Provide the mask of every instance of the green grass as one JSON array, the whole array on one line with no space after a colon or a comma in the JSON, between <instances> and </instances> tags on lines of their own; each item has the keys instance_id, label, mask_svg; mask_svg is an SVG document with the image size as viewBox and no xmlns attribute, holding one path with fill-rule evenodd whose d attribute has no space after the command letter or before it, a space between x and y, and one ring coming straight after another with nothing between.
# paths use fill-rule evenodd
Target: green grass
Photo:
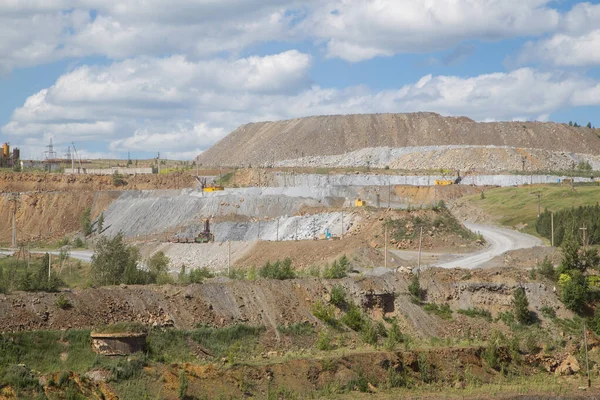
<instances>
[{"instance_id":1,"label":"green grass","mask_svg":"<svg viewBox=\"0 0 600 400\"><path fill-rule=\"evenodd\" d=\"M547 208L552 211L583 205L595 205L600 197L600 186L592 185L575 186L574 192L569 185L537 185L517 187L496 188L485 191L485 199L481 199L480 195L472 195L465 198L495 218L503 225L513 227L519 224L526 224L524 232L537 235L535 227L538 213L538 198L535 193L539 191L541 195L541 211Z\"/></svg>"},{"instance_id":2,"label":"green grass","mask_svg":"<svg viewBox=\"0 0 600 400\"><path fill-rule=\"evenodd\" d=\"M457 313L465 315L472 318L480 317L485 319L490 322L492 321L492 317L490 312L486 310L478 308L472 308L468 309L461 309L457 310Z\"/></svg>"},{"instance_id":3,"label":"green grass","mask_svg":"<svg viewBox=\"0 0 600 400\"><path fill-rule=\"evenodd\" d=\"M429 313L435 314L441 318L446 319L451 319L452 317L452 311L447 303L445 303L439 306L438 305L434 303L429 303L431 304L425 304L423 309Z\"/></svg>"}]
</instances>

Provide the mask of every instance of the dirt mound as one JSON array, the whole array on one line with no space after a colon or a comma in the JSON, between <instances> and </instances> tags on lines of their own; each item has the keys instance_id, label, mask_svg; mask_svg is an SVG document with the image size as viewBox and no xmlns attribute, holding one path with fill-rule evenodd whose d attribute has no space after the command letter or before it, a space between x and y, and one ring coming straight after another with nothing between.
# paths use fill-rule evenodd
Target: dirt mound
<instances>
[{"instance_id":1,"label":"dirt mound","mask_svg":"<svg viewBox=\"0 0 600 400\"><path fill-rule=\"evenodd\" d=\"M303 157L341 154L367 147L395 147L455 145L486 145L509 146L591 154L600 154L600 140L592 129L570 127L564 124L535 122L507 122L479 123L464 117L443 117L434 113L415 113L411 114L342 115L309 117L276 122L265 122L248 124L241 126L198 157L197 161L203 165L248 165L273 164L278 161Z\"/></svg>"},{"instance_id":2,"label":"dirt mound","mask_svg":"<svg viewBox=\"0 0 600 400\"><path fill-rule=\"evenodd\" d=\"M87 207L91 208L91 219L95 218L108 207L108 205L121 194L117 191L104 191L100 192L83 191L79 192L23 193L16 197L11 194L0 195L0 244L11 244L12 239L12 221L13 211L16 204L16 217L17 239L18 244L54 241L79 230L80 226L79 218Z\"/></svg>"},{"instance_id":3,"label":"dirt mound","mask_svg":"<svg viewBox=\"0 0 600 400\"><path fill-rule=\"evenodd\" d=\"M6 172L0 174L0 192L58 191L87 191L136 189L141 190L190 188L196 187L197 181L193 175L180 173L158 175L154 174L131 176L124 176L117 186L111 176L81 175L67 175L55 173L16 173Z\"/></svg>"}]
</instances>

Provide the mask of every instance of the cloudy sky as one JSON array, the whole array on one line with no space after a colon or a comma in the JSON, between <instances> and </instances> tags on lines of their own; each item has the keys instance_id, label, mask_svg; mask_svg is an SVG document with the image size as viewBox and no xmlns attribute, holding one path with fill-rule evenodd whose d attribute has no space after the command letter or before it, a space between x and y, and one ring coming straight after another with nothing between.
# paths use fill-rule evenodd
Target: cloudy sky
<instances>
[{"instance_id":1,"label":"cloudy sky","mask_svg":"<svg viewBox=\"0 0 600 400\"><path fill-rule=\"evenodd\" d=\"M41 158L44 147L51 137L61 155L72 141L89 157L156 157L191 159L242 123L322 114L433 111L446 115L465 115L477 120L548 120L600 125L600 3L591 2L528 0L303 0L0 0L0 139L21 147L25 158Z\"/></svg>"}]
</instances>

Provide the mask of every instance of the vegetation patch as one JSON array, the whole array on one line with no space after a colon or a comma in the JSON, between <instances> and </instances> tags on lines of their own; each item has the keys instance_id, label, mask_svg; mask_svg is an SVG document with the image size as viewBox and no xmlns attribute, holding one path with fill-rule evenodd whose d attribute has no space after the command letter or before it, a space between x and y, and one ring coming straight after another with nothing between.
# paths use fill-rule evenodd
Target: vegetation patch
<instances>
[{"instance_id":1,"label":"vegetation patch","mask_svg":"<svg viewBox=\"0 0 600 400\"><path fill-rule=\"evenodd\" d=\"M473 318L482 318L490 322L492 321L492 317L490 312L486 310L478 308L472 308L468 309L461 309L457 310L457 313Z\"/></svg>"},{"instance_id":2,"label":"vegetation patch","mask_svg":"<svg viewBox=\"0 0 600 400\"><path fill-rule=\"evenodd\" d=\"M449 304L445 303L439 306L434 303L424 304L424 310L428 312L436 315L444 319L451 319L452 317L452 311L450 308Z\"/></svg>"}]
</instances>

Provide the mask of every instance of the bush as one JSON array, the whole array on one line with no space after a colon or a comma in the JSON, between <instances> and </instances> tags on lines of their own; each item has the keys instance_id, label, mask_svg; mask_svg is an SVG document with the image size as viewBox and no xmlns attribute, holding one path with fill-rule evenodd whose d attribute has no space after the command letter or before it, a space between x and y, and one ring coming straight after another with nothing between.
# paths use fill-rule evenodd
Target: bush
<instances>
[{"instance_id":1,"label":"bush","mask_svg":"<svg viewBox=\"0 0 600 400\"><path fill-rule=\"evenodd\" d=\"M434 303L430 303L432 304L427 304L424 306L424 310L430 313L432 313L444 319L451 319L452 317L452 311L449 306L449 304L445 303L440 306Z\"/></svg>"},{"instance_id":2,"label":"bush","mask_svg":"<svg viewBox=\"0 0 600 400\"><path fill-rule=\"evenodd\" d=\"M332 306L326 305L319 301L318 301L313 304L312 309L312 313L315 317L324 322L330 325L335 326L337 325L337 321L335 318L335 312Z\"/></svg>"},{"instance_id":3,"label":"bush","mask_svg":"<svg viewBox=\"0 0 600 400\"><path fill-rule=\"evenodd\" d=\"M111 239L103 236L98 241L95 252L91 260L91 276L94 283L101 286L108 285L117 285L122 283L129 284L144 284L149 282L148 273L139 269L137 265L140 258L139 251L135 247L126 245L123 240L123 235L120 233Z\"/></svg>"},{"instance_id":4,"label":"bush","mask_svg":"<svg viewBox=\"0 0 600 400\"><path fill-rule=\"evenodd\" d=\"M125 358L120 359L117 363L110 368L111 376L111 381L119 382L139 378L143 369L147 365L147 361L145 355L141 354L136 354L136 355Z\"/></svg>"},{"instance_id":5,"label":"bush","mask_svg":"<svg viewBox=\"0 0 600 400\"><path fill-rule=\"evenodd\" d=\"M339 285L334 285L331 290L330 297L330 303L334 305L339 308L340 308L346 305L346 293L343 287Z\"/></svg>"},{"instance_id":6,"label":"bush","mask_svg":"<svg viewBox=\"0 0 600 400\"><path fill-rule=\"evenodd\" d=\"M528 308L529 303L524 289L520 287L515 290L513 297L513 303L515 319L521 324L526 325L532 323L533 321L530 310Z\"/></svg>"},{"instance_id":7,"label":"bush","mask_svg":"<svg viewBox=\"0 0 600 400\"><path fill-rule=\"evenodd\" d=\"M374 346L378 345L378 334L376 329L373 325L369 320L365 320L362 327L361 337L363 341L367 344Z\"/></svg>"},{"instance_id":8,"label":"bush","mask_svg":"<svg viewBox=\"0 0 600 400\"><path fill-rule=\"evenodd\" d=\"M171 260L161 251L159 251L146 260L146 265L148 269L149 283L160 283L159 280L163 282L167 282L170 280L166 278L169 277L168 272L168 267Z\"/></svg>"},{"instance_id":9,"label":"bush","mask_svg":"<svg viewBox=\"0 0 600 400\"><path fill-rule=\"evenodd\" d=\"M55 302L56 307L57 307L64 310L68 309L72 307L72 305L68 298L67 298L62 294L60 295L59 295Z\"/></svg>"},{"instance_id":10,"label":"bush","mask_svg":"<svg viewBox=\"0 0 600 400\"><path fill-rule=\"evenodd\" d=\"M556 318L556 312L554 309L554 308L547 306L543 306L540 310L543 316L550 319Z\"/></svg>"},{"instance_id":11,"label":"bush","mask_svg":"<svg viewBox=\"0 0 600 400\"><path fill-rule=\"evenodd\" d=\"M554 267L550 261L547 256L546 256L542 262L538 264L536 271L541 275L552 281L556 281L556 273Z\"/></svg>"},{"instance_id":12,"label":"bush","mask_svg":"<svg viewBox=\"0 0 600 400\"><path fill-rule=\"evenodd\" d=\"M91 208L87 207L80 216L80 224L81 232L85 235L83 236L87 236L91 235L92 231L91 214Z\"/></svg>"},{"instance_id":13,"label":"bush","mask_svg":"<svg viewBox=\"0 0 600 400\"><path fill-rule=\"evenodd\" d=\"M73 247L76 248L82 248L86 247L85 244L85 243L80 237L76 237L73 243Z\"/></svg>"},{"instance_id":14,"label":"bush","mask_svg":"<svg viewBox=\"0 0 600 400\"><path fill-rule=\"evenodd\" d=\"M345 254L339 260L335 260L330 267L326 266L323 272L323 278L328 279L340 279L346 277L349 267L349 262Z\"/></svg>"},{"instance_id":15,"label":"bush","mask_svg":"<svg viewBox=\"0 0 600 400\"><path fill-rule=\"evenodd\" d=\"M416 299L421 300L421 295L422 297L420 283L418 274L413 274L411 281L411 282L408 287L408 290L411 295Z\"/></svg>"},{"instance_id":16,"label":"bush","mask_svg":"<svg viewBox=\"0 0 600 400\"><path fill-rule=\"evenodd\" d=\"M348 309L344 316L342 317L341 322L353 330L358 332L362 330L367 322L366 318L357 306L351 304Z\"/></svg>"},{"instance_id":17,"label":"bush","mask_svg":"<svg viewBox=\"0 0 600 400\"><path fill-rule=\"evenodd\" d=\"M561 300L567 308L575 312L582 312L588 297L587 282L585 278L581 272L574 270L567 274L562 274L571 279L563 279L563 282L561 286Z\"/></svg>"},{"instance_id":18,"label":"bush","mask_svg":"<svg viewBox=\"0 0 600 400\"><path fill-rule=\"evenodd\" d=\"M264 266L260 268L259 272L259 276L266 279L274 279L281 280L294 279L296 275L291 265L292 261L291 258L287 258L282 261L278 260L273 264L267 262Z\"/></svg>"},{"instance_id":19,"label":"bush","mask_svg":"<svg viewBox=\"0 0 600 400\"><path fill-rule=\"evenodd\" d=\"M395 350L398 344L402 342L404 339L397 322L393 320L390 328L387 333L387 337L384 343L385 350L391 351Z\"/></svg>"},{"instance_id":20,"label":"bush","mask_svg":"<svg viewBox=\"0 0 600 400\"><path fill-rule=\"evenodd\" d=\"M316 342L316 346L318 350L324 351L328 351L333 349L332 339L330 335L326 330L321 330L323 331L320 331Z\"/></svg>"},{"instance_id":21,"label":"bush","mask_svg":"<svg viewBox=\"0 0 600 400\"><path fill-rule=\"evenodd\" d=\"M314 328L310 323L306 322L301 322L297 323L283 326L278 326L278 331L285 335L300 336L309 336L315 333Z\"/></svg>"},{"instance_id":22,"label":"bush","mask_svg":"<svg viewBox=\"0 0 600 400\"><path fill-rule=\"evenodd\" d=\"M460 309L456 311L460 314L462 314L472 318L479 317L483 318L490 322L492 321L492 317L490 312L486 310L478 308L473 308L469 309Z\"/></svg>"},{"instance_id":23,"label":"bush","mask_svg":"<svg viewBox=\"0 0 600 400\"><path fill-rule=\"evenodd\" d=\"M199 284L204 282L205 279L209 279L215 276L207 267L202 267L204 268L192 269L188 275L184 280L186 282ZM180 273L180 280L182 279ZM184 269L181 270L185 273Z\"/></svg>"}]
</instances>

